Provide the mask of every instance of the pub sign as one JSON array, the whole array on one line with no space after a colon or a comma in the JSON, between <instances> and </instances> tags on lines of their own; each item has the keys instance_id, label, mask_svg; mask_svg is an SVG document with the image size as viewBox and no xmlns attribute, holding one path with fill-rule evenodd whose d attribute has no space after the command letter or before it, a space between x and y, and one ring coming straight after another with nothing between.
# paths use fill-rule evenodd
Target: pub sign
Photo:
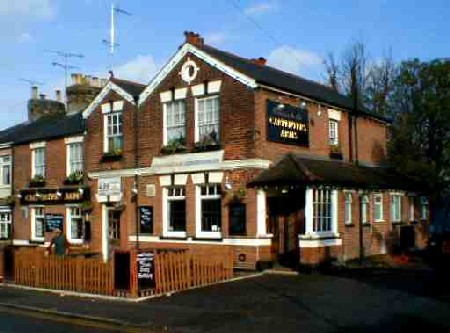
<instances>
[{"instance_id":1,"label":"pub sign","mask_svg":"<svg viewBox=\"0 0 450 333\"><path fill-rule=\"evenodd\" d=\"M288 144L305 146L309 146L309 126L308 113L305 108L298 107L273 101L267 100L267 140L270 141Z\"/></svg>"},{"instance_id":2,"label":"pub sign","mask_svg":"<svg viewBox=\"0 0 450 333\"><path fill-rule=\"evenodd\" d=\"M68 188L52 189L48 188L36 189L24 189L19 192L21 196L20 202L24 205L29 204L61 204L80 203L84 201L89 200L89 188L85 187L81 188Z\"/></svg>"}]
</instances>

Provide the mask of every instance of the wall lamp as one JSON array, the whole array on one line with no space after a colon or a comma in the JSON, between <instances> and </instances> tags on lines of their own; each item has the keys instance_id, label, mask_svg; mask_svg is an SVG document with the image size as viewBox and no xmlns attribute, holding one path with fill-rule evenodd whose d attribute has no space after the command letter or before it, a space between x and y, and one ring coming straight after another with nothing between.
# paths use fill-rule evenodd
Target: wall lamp
<instances>
[{"instance_id":1,"label":"wall lamp","mask_svg":"<svg viewBox=\"0 0 450 333\"><path fill-rule=\"evenodd\" d=\"M226 190L231 190L233 187L231 182L227 174L225 181L224 186Z\"/></svg>"}]
</instances>

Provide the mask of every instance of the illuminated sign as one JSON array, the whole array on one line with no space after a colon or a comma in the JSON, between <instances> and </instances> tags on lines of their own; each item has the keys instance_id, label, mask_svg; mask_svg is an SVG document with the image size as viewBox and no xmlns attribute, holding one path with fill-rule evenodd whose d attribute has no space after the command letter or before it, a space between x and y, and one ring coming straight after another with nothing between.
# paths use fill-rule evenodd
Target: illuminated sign
<instances>
[{"instance_id":1,"label":"illuminated sign","mask_svg":"<svg viewBox=\"0 0 450 333\"><path fill-rule=\"evenodd\" d=\"M272 101L267 101L267 140L281 143L308 146L309 144L309 127L308 114L306 109Z\"/></svg>"},{"instance_id":2,"label":"illuminated sign","mask_svg":"<svg viewBox=\"0 0 450 333\"><path fill-rule=\"evenodd\" d=\"M21 204L52 204L79 203L89 199L89 188L69 188L53 189L43 188L41 189L28 189L20 190L21 199L20 200Z\"/></svg>"}]
</instances>

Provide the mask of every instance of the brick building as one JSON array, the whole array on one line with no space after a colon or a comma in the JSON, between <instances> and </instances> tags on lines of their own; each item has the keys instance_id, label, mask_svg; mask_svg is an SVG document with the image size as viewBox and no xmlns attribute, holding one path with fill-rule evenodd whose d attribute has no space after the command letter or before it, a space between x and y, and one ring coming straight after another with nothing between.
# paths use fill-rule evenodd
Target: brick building
<instances>
[{"instance_id":1,"label":"brick building","mask_svg":"<svg viewBox=\"0 0 450 333\"><path fill-rule=\"evenodd\" d=\"M368 255L393 251L397 246L423 248L428 236L428 208L426 200L409 180L385 167L387 120L362 110L354 110L352 100L322 85L267 66L263 58L247 59L205 45L200 35L188 32L186 41L146 87L113 78L82 114L86 121L85 163L92 195L92 248L108 259L113 248L198 247L232 246L235 254L235 267L252 269L273 262L315 264L332 257L341 261L358 257L361 248Z\"/></svg>"}]
</instances>

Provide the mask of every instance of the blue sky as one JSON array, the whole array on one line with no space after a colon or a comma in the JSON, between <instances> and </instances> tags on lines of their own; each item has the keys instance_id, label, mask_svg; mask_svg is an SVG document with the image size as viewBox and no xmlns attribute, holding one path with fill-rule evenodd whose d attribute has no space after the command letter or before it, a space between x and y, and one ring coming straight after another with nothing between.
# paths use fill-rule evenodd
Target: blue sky
<instances>
[{"instance_id":1,"label":"blue sky","mask_svg":"<svg viewBox=\"0 0 450 333\"><path fill-rule=\"evenodd\" d=\"M100 41L108 37L110 0L0 0L0 101L0 130L27 119L26 104L31 86L20 78L35 80L43 82L39 89L43 93L53 96L55 88L63 88L64 81L63 69L51 66L52 61L64 61L45 50L61 50L85 54L83 59L71 58L70 63L79 67L76 71L105 77L111 63L117 76L147 83L184 40L183 33L187 29L199 32L209 44L248 57L266 57L271 65L316 80L323 79L322 58L331 51L339 55L351 41L357 39L364 41L373 60L379 59L391 49L394 59L399 60L416 57L425 60L441 57L450 57L450 45L448 19L450 12L448 1L442 0L415 1L397 0L223 0L208 1L184 0L157 1L145 0L116 0L115 4L132 14L132 16L118 16L117 21L119 46L113 58L109 57L107 47Z\"/></svg>"}]
</instances>

